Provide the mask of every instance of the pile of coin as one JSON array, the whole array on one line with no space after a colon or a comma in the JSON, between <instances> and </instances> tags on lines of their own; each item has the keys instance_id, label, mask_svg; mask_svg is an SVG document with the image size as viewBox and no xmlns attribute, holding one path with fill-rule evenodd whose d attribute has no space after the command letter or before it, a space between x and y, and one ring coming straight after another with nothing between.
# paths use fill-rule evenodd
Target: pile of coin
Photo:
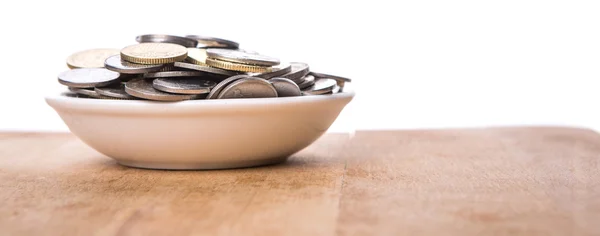
<instances>
[{"instance_id":1,"label":"pile of coin","mask_svg":"<svg viewBox=\"0 0 600 236\"><path fill-rule=\"evenodd\" d=\"M250 51L240 49L238 43L224 39L194 35L180 36L151 34L135 37L138 43L121 49L94 49L78 52L68 57L67 66L72 69L59 74L58 79L60 83L67 86L71 90L64 95L76 97L107 99L142 99L160 101L176 101L202 99L260 98L334 94L342 91L345 83L352 81L346 78L310 71L308 64L299 62L282 62L278 59Z\"/></svg>"}]
</instances>

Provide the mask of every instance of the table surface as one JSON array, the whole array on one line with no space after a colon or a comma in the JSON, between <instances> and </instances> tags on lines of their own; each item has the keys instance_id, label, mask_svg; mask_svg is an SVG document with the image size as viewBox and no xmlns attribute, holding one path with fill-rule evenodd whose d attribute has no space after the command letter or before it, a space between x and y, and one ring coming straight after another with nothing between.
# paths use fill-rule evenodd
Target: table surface
<instances>
[{"instance_id":1,"label":"table surface","mask_svg":"<svg viewBox=\"0 0 600 236\"><path fill-rule=\"evenodd\" d=\"M366 131L353 134L328 134L283 164L257 168L213 171L158 171L123 167L88 147L71 134L53 133L0 133L0 234L5 235L208 235L523 235L600 235L600 179L598 165L600 158L600 136L590 130L555 127L515 127L504 128L409 131Z\"/></svg>"}]
</instances>

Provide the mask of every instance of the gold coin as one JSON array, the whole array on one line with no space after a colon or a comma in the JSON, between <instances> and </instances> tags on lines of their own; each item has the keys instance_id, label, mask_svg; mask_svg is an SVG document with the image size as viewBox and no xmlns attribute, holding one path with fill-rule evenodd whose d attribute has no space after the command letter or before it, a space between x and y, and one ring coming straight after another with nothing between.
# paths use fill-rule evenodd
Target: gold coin
<instances>
[{"instance_id":1,"label":"gold coin","mask_svg":"<svg viewBox=\"0 0 600 236\"><path fill-rule=\"evenodd\" d=\"M260 72L258 73L267 72L271 72L273 68L269 67L265 67L252 65L241 64L224 61L207 57L206 59L206 63L210 66L228 70L238 71L245 72Z\"/></svg>"},{"instance_id":2,"label":"gold coin","mask_svg":"<svg viewBox=\"0 0 600 236\"><path fill-rule=\"evenodd\" d=\"M67 66L72 69L79 68L100 68L104 67L105 60L109 57L115 55L119 54L119 49L91 49L89 50L81 51L73 54L67 58Z\"/></svg>"},{"instance_id":3,"label":"gold coin","mask_svg":"<svg viewBox=\"0 0 600 236\"><path fill-rule=\"evenodd\" d=\"M188 52L187 59L185 59L191 63L204 66L208 66L206 63L207 54L206 53L206 49L192 48L187 48Z\"/></svg>"},{"instance_id":4,"label":"gold coin","mask_svg":"<svg viewBox=\"0 0 600 236\"><path fill-rule=\"evenodd\" d=\"M121 50L121 58L126 61L139 64L162 64L171 63L179 61L183 61L187 56L187 49L184 47L176 44L166 43L140 43L142 44L137 44L126 47Z\"/></svg>"}]
</instances>

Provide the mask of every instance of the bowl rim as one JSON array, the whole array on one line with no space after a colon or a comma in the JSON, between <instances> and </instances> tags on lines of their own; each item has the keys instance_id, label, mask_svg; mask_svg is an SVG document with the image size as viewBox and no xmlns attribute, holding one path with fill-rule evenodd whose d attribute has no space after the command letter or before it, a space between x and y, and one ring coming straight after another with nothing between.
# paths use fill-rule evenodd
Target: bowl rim
<instances>
[{"instance_id":1,"label":"bowl rim","mask_svg":"<svg viewBox=\"0 0 600 236\"><path fill-rule=\"evenodd\" d=\"M61 94L55 95L50 95L45 97L46 103L58 111L104 113L144 114L167 115L185 113L204 113L213 111L220 112L224 110L237 112L258 111L263 111L266 109L293 110L296 105L316 105L324 109L330 107L325 104L339 103L344 106L352 100L356 93L350 90L328 95L320 95L289 97L263 98L231 99L210 99L190 100L174 102L167 102L144 100L91 99L87 98L68 97Z\"/></svg>"}]
</instances>

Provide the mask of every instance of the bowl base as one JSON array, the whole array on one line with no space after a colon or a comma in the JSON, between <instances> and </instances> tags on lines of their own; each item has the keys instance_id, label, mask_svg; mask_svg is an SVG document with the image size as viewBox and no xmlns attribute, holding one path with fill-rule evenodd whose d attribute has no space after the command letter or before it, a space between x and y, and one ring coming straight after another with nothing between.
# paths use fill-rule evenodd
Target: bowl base
<instances>
[{"instance_id":1,"label":"bowl base","mask_svg":"<svg viewBox=\"0 0 600 236\"><path fill-rule=\"evenodd\" d=\"M242 168L276 164L286 161L288 157L278 157L280 158L266 159L247 161L225 162L203 163L174 163L152 162L137 161L121 160L116 160L120 165L137 168L149 169L172 170L208 170L225 169Z\"/></svg>"}]
</instances>

